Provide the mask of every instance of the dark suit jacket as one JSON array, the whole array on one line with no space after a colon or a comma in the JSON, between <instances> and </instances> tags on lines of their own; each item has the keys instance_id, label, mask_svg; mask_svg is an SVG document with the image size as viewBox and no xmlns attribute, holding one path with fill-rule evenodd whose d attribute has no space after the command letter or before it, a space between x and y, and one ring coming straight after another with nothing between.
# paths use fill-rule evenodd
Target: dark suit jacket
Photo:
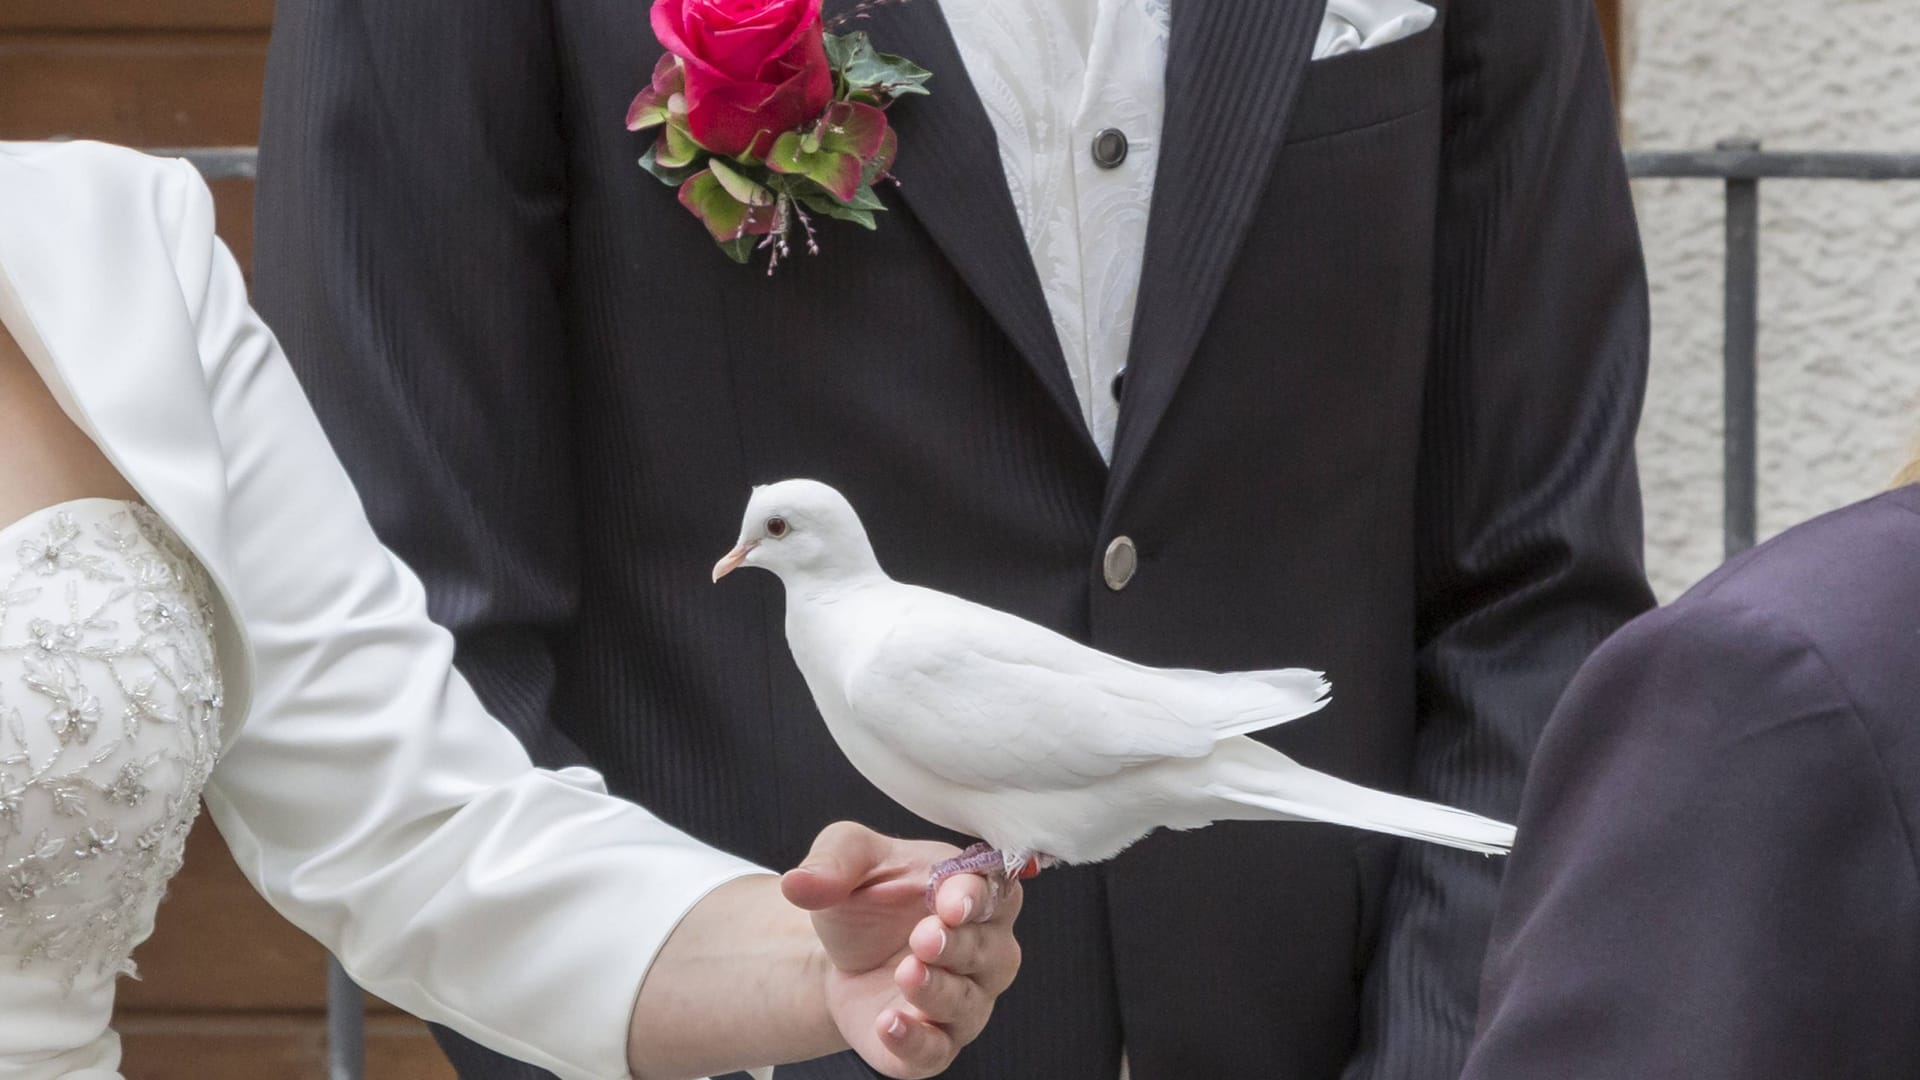
<instances>
[{"instance_id":1,"label":"dark suit jacket","mask_svg":"<svg viewBox=\"0 0 1920 1080\"><path fill-rule=\"evenodd\" d=\"M1920 487L1908 487L1807 523L1738 558L1668 608L1633 623L1603 647L1578 676L1544 735L1527 791L1487 968L1480 1034L1466 1075L1474 1080L1798 1078L1908 1078L1920 1071L1920 576Z\"/></svg>"},{"instance_id":2,"label":"dark suit jacket","mask_svg":"<svg viewBox=\"0 0 1920 1080\"><path fill-rule=\"evenodd\" d=\"M824 252L767 275L727 261L672 195L635 166L646 140L623 130L624 110L657 56L643 0L283 0L276 12L258 190L257 301L284 340L387 540L423 575L468 675L542 761L590 760L614 788L710 841L774 867L790 865L834 818L927 834L853 772L825 733L784 645L777 584L762 574L709 585L706 571L732 540L751 483L810 475L850 495L892 574L1006 609L1138 662L1226 669L1311 665L1332 673L1333 707L1270 736L1308 765L1510 818L1539 725L1588 649L1645 605L1632 436L1647 362L1643 271L1590 0L1452 0L1433 31L1388 47L1310 65L1320 0L1179 0L1173 7L1166 124L1115 459L1109 469L1084 428L985 118L934 0L879 8L862 28L934 71L933 95L897 105L900 180L878 232L830 226ZM1500 862L1321 826L1228 825L1149 840L1110 865L1049 873L1028 892L1024 976L952 1076L1113 1080L1123 1038L1138 1080L1220 1077L1447 1076L1464 1056ZM1100 553L1120 534L1137 542L1141 567L1123 592L1102 584ZM849 1075L846 1061L795 1075Z\"/></svg>"}]
</instances>

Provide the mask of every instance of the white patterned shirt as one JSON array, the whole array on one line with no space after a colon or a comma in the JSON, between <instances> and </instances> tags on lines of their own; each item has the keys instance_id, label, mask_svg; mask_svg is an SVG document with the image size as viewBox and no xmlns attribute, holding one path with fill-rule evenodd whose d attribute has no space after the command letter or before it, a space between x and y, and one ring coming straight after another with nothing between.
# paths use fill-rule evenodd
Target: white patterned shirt
<instances>
[{"instance_id":1,"label":"white patterned shirt","mask_svg":"<svg viewBox=\"0 0 1920 1080\"><path fill-rule=\"evenodd\" d=\"M1132 330L1163 123L1171 0L948 0L941 6L967 71L997 135L1002 165L1086 423L1103 456L1110 460L1119 411L1114 382L1124 369ZM1330 0L1314 50L1315 59L1385 44L1430 26L1435 9L1414 0ZM1094 140L1110 127L1124 134L1127 154L1116 167L1104 168L1094 159Z\"/></svg>"}]
</instances>

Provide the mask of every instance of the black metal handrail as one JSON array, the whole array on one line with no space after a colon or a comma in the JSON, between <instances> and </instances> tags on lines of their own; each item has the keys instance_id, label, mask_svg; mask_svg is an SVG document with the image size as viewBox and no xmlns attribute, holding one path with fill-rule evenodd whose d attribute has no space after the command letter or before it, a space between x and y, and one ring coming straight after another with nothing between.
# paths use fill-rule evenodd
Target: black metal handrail
<instances>
[{"instance_id":1,"label":"black metal handrail","mask_svg":"<svg viewBox=\"0 0 1920 1080\"><path fill-rule=\"evenodd\" d=\"M1629 174L1638 179L1718 179L1725 184L1724 417L1723 533L1725 552L1729 557L1754 545L1757 534L1757 408L1759 312L1759 182L1766 179L1875 181L1920 180L1920 155L1900 154L1765 151L1757 139L1722 140L1712 151L1652 151L1627 154Z\"/></svg>"},{"instance_id":2,"label":"black metal handrail","mask_svg":"<svg viewBox=\"0 0 1920 1080\"><path fill-rule=\"evenodd\" d=\"M1724 540L1728 556L1752 546L1756 538L1757 500L1757 366L1759 278L1759 183L1766 179L1875 181L1920 180L1920 155L1895 154L1765 151L1757 140L1725 140L1709 151L1650 151L1627 153L1628 174L1635 179L1711 179L1725 183L1726 225L1725 335ZM330 1080L361 1080L364 1074L363 996L339 965L330 959L328 970L328 1047ZM258 156L254 147L214 147L151 151L188 159L210 180L253 179Z\"/></svg>"}]
</instances>

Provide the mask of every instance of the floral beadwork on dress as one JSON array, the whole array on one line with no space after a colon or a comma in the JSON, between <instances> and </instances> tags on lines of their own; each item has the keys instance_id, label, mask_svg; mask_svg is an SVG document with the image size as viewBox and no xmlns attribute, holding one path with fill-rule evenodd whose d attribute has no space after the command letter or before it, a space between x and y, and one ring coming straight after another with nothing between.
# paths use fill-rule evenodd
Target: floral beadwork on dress
<instances>
[{"instance_id":1,"label":"floral beadwork on dress","mask_svg":"<svg viewBox=\"0 0 1920 1080\"><path fill-rule=\"evenodd\" d=\"M137 504L87 499L49 509L0 530L0 961L55 965L67 980L133 973L130 951L147 936L167 882L179 867L186 838L219 748L221 698L209 586L198 564L151 511Z\"/></svg>"}]
</instances>

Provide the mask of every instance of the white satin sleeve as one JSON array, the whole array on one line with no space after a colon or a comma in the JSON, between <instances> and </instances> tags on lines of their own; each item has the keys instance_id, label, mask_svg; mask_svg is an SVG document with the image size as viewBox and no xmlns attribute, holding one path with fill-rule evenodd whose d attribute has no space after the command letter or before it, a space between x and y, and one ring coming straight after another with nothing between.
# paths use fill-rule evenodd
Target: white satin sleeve
<instances>
[{"instance_id":1,"label":"white satin sleeve","mask_svg":"<svg viewBox=\"0 0 1920 1080\"><path fill-rule=\"evenodd\" d=\"M331 949L359 984L393 1004L565 1078L627 1078L626 1041L637 990L656 952L684 914L714 887L758 868L695 841L638 807L606 795L599 775L584 769L536 770L515 737L492 719L454 668L452 637L428 619L422 585L378 540L274 338L249 307L241 271L213 231L212 198L190 165L176 163L185 176L176 247L183 292L193 313L228 476L229 585L252 650L252 701L205 791L206 805L242 871L280 913Z\"/></svg>"}]
</instances>

